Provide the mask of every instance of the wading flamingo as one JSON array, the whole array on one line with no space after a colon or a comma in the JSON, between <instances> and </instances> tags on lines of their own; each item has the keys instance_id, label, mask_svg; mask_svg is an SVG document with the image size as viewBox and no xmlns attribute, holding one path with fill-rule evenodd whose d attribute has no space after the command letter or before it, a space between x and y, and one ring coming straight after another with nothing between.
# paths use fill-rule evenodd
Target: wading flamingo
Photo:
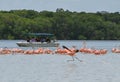
<instances>
[{"instance_id":1,"label":"wading flamingo","mask_svg":"<svg viewBox=\"0 0 120 82\"><path fill-rule=\"evenodd\" d=\"M76 53L80 51L76 49L77 50L71 50L65 46L62 47L64 48L68 51L67 52L66 54L72 57L73 60L67 60L70 61L74 61L76 59L81 62L83 61L81 60L80 59L76 57Z\"/></svg>"}]
</instances>

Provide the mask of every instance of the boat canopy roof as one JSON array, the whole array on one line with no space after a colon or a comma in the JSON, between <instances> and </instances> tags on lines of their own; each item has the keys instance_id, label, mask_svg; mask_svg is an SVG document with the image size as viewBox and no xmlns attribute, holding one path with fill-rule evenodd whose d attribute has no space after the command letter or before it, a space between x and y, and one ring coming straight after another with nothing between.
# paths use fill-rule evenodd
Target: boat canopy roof
<instances>
[{"instance_id":1,"label":"boat canopy roof","mask_svg":"<svg viewBox=\"0 0 120 82\"><path fill-rule=\"evenodd\" d=\"M39 36L53 36L55 34L47 33L30 33L27 35Z\"/></svg>"}]
</instances>

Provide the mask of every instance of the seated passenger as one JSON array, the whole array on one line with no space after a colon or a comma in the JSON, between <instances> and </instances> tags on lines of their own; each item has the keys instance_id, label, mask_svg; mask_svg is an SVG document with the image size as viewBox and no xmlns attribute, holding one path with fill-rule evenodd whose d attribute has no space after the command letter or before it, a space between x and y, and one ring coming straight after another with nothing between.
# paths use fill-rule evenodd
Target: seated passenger
<instances>
[{"instance_id":1,"label":"seated passenger","mask_svg":"<svg viewBox=\"0 0 120 82\"><path fill-rule=\"evenodd\" d=\"M26 41L29 42L30 42L30 38L28 37Z\"/></svg>"},{"instance_id":2,"label":"seated passenger","mask_svg":"<svg viewBox=\"0 0 120 82\"><path fill-rule=\"evenodd\" d=\"M40 42L40 38L36 38L36 42Z\"/></svg>"},{"instance_id":3,"label":"seated passenger","mask_svg":"<svg viewBox=\"0 0 120 82\"><path fill-rule=\"evenodd\" d=\"M33 38L29 41L32 42L36 42L35 38Z\"/></svg>"},{"instance_id":4,"label":"seated passenger","mask_svg":"<svg viewBox=\"0 0 120 82\"><path fill-rule=\"evenodd\" d=\"M48 37L46 40L47 43L50 43L51 41Z\"/></svg>"},{"instance_id":5,"label":"seated passenger","mask_svg":"<svg viewBox=\"0 0 120 82\"><path fill-rule=\"evenodd\" d=\"M45 42L45 38L41 38L41 42Z\"/></svg>"}]
</instances>

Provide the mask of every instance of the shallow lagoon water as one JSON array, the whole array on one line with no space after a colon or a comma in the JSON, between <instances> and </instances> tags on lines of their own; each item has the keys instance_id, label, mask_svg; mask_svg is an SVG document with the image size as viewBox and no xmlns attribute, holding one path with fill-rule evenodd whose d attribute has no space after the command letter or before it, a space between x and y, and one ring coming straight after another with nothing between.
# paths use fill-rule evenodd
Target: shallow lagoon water
<instances>
[{"instance_id":1,"label":"shallow lagoon water","mask_svg":"<svg viewBox=\"0 0 120 82\"><path fill-rule=\"evenodd\" d=\"M99 49L104 48L108 50L108 52L107 54L98 56L90 54L77 53L76 55L79 59L83 61L84 62L80 62L76 60L74 61L68 61L70 62L66 61L71 59L71 57L69 56L53 54L55 55L48 54L40 55L25 55L21 54L11 55L0 55L0 82L57 82L55 81L60 82L119 82L120 80L120 54L116 54L111 52L111 50L112 48L120 45L119 41L86 41L87 45L87 47L94 47ZM81 48L82 44L83 41L77 41L71 40L73 41L60 41L60 46L64 45L68 47L75 46L78 48ZM1 41L0 42L0 47L6 47L11 48L16 47L20 48L14 43L20 40L11 41L3 40Z\"/></svg>"}]
</instances>

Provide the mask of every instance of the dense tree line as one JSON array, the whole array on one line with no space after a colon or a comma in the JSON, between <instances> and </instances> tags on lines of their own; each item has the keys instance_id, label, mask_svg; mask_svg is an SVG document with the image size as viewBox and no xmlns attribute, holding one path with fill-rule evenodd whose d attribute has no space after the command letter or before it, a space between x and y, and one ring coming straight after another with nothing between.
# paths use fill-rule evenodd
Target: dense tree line
<instances>
[{"instance_id":1,"label":"dense tree line","mask_svg":"<svg viewBox=\"0 0 120 82\"><path fill-rule=\"evenodd\" d=\"M32 10L16 10L4 11L0 11L0 39L25 39L26 37L26 33L35 33L33 32L45 33L43 32L51 33L55 34L59 40L63 39L72 40L120 40L120 13L118 12L110 13L105 11L93 13L79 12L72 12L68 10L64 10L60 8L61 9L56 9L56 12L48 11L42 11L40 12Z\"/></svg>"}]
</instances>

